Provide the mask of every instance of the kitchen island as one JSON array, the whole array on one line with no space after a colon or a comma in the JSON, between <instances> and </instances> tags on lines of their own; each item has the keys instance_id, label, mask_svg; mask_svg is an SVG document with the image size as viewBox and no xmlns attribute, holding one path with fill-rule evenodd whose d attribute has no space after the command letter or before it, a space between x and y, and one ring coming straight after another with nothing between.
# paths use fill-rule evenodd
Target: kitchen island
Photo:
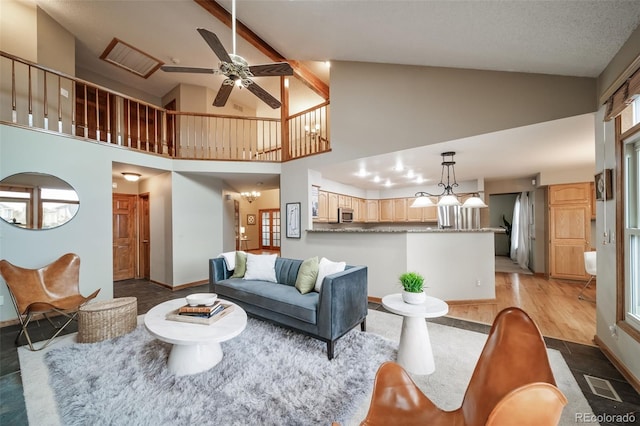
<instances>
[{"instance_id":1,"label":"kitchen island","mask_svg":"<svg viewBox=\"0 0 640 426\"><path fill-rule=\"evenodd\" d=\"M495 277L494 232L505 232L501 229L484 228L467 230L463 229L377 227L368 228L349 226L307 230L305 234L305 251L310 250L308 256L323 256L335 261L346 260L347 264L368 266L368 295L376 299L401 290L398 278L401 273L408 271L414 271L424 275L427 294L449 302L495 300Z\"/></svg>"}]
</instances>

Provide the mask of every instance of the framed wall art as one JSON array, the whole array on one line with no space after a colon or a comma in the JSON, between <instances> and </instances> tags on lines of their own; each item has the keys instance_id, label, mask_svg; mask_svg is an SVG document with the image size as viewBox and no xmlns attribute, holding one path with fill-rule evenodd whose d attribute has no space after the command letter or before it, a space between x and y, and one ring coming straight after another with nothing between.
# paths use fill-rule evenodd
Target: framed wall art
<instances>
[{"instance_id":1,"label":"framed wall art","mask_svg":"<svg viewBox=\"0 0 640 426\"><path fill-rule=\"evenodd\" d=\"M300 227L301 217L301 210L300 212L301 205L300 201L295 203L286 203L286 238L301 238L301 231Z\"/></svg>"},{"instance_id":2,"label":"framed wall art","mask_svg":"<svg viewBox=\"0 0 640 426\"><path fill-rule=\"evenodd\" d=\"M605 169L604 171L599 173L595 175L595 190L596 200L602 201L605 200L609 200L613 198L613 169Z\"/></svg>"},{"instance_id":3,"label":"framed wall art","mask_svg":"<svg viewBox=\"0 0 640 426\"><path fill-rule=\"evenodd\" d=\"M247 224L250 225L255 225L256 223L256 215L254 214L247 214Z\"/></svg>"}]
</instances>

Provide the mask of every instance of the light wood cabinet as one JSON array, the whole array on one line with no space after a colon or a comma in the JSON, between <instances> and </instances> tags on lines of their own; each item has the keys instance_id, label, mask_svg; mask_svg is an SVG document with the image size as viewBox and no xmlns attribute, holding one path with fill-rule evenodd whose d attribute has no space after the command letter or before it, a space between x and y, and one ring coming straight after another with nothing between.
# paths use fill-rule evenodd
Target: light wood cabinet
<instances>
[{"instance_id":1,"label":"light wood cabinet","mask_svg":"<svg viewBox=\"0 0 640 426\"><path fill-rule=\"evenodd\" d=\"M318 191L318 217L314 218L314 222L328 222L328 195L326 191Z\"/></svg>"},{"instance_id":2,"label":"light wood cabinet","mask_svg":"<svg viewBox=\"0 0 640 426\"><path fill-rule=\"evenodd\" d=\"M379 200L368 200L370 199L366 200L366 222L378 222L379 220Z\"/></svg>"},{"instance_id":3,"label":"light wood cabinet","mask_svg":"<svg viewBox=\"0 0 640 426\"><path fill-rule=\"evenodd\" d=\"M338 202L339 198L337 193L327 193L328 203L328 222L334 223L338 221Z\"/></svg>"},{"instance_id":4,"label":"light wood cabinet","mask_svg":"<svg viewBox=\"0 0 640 426\"><path fill-rule=\"evenodd\" d=\"M393 222L407 222L407 198L399 198L393 200Z\"/></svg>"},{"instance_id":5,"label":"light wood cabinet","mask_svg":"<svg viewBox=\"0 0 640 426\"><path fill-rule=\"evenodd\" d=\"M394 218L393 205L393 199L379 199L378 202L379 207L379 211L378 222L393 222Z\"/></svg>"},{"instance_id":6,"label":"light wood cabinet","mask_svg":"<svg viewBox=\"0 0 640 426\"><path fill-rule=\"evenodd\" d=\"M354 222L366 222L366 202L364 199L352 197L351 202L351 207L353 211Z\"/></svg>"},{"instance_id":7,"label":"light wood cabinet","mask_svg":"<svg viewBox=\"0 0 640 426\"><path fill-rule=\"evenodd\" d=\"M437 207L435 206L430 207L414 208L410 207L415 200L415 197L411 197L406 199L407 207L407 221L412 222L437 222Z\"/></svg>"},{"instance_id":8,"label":"light wood cabinet","mask_svg":"<svg viewBox=\"0 0 640 426\"><path fill-rule=\"evenodd\" d=\"M549 274L553 278L580 280L585 280L589 277L584 268L584 252L590 250L592 208L591 203L591 186L589 182L572 184L552 185L548 186L549 214Z\"/></svg>"},{"instance_id":9,"label":"light wood cabinet","mask_svg":"<svg viewBox=\"0 0 640 426\"><path fill-rule=\"evenodd\" d=\"M338 207L352 208L352 197L345 195L338 194Z\"/></svg>"}]
</instances>

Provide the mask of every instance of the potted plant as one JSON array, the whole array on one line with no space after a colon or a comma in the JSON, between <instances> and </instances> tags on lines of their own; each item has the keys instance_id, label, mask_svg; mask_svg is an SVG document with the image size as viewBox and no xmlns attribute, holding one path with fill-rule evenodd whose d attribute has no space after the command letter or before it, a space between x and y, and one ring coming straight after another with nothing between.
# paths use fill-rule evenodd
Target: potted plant
<instances>
[{"instance_id":1,"label":"potted plant","mask_svg":"<svg viewBox=\"0 0 640 426\"><path fill-rule=\"evenodd\" d=\"M405 303L414 304L422 304L426 299L426 294L424 291L424 280L423 276L416 272L406 272L401 274L399 278L400 282L403 287L402 298Z\"/></svg>"}]
</instances>

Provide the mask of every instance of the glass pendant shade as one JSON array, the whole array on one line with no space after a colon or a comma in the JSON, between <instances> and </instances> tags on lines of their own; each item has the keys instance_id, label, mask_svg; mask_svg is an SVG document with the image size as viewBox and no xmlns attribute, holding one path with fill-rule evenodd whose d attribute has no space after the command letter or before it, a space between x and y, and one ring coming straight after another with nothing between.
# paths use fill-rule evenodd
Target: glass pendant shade
<instances>
[{"instance_id":1,"label":"glass pendant shade","mask_svg":"<svg viewBox=\"0 0 640 426\"><path fill-rule=\"evenodd\" d=\"M462 207L469 208L484 208L488 207L481 198L477 197L478 196L475 196L468 198L464 203Z\"/></svg>"},{"instance_id":2,"label":"glass pendant shade","mask_svg":"<svg viewBox=\"0 0 640 426\"><path fill-rule=\"evenodd\" d=\"M413 208L430 207L435 205L429 197L425 196L418 196L411 205L410 207Z\"/></svg>"},{"instance_id":3,"label":"glass pendant shade","mask_svg":"<svg viewBox=\"0 0 640 426\"><path fill-rule=\"evenodd\" d=\"M439 206L460 206L461 204L455 195L446 195L442 197L441 197L437 204Z\"/></svg>"}]
</instances>

